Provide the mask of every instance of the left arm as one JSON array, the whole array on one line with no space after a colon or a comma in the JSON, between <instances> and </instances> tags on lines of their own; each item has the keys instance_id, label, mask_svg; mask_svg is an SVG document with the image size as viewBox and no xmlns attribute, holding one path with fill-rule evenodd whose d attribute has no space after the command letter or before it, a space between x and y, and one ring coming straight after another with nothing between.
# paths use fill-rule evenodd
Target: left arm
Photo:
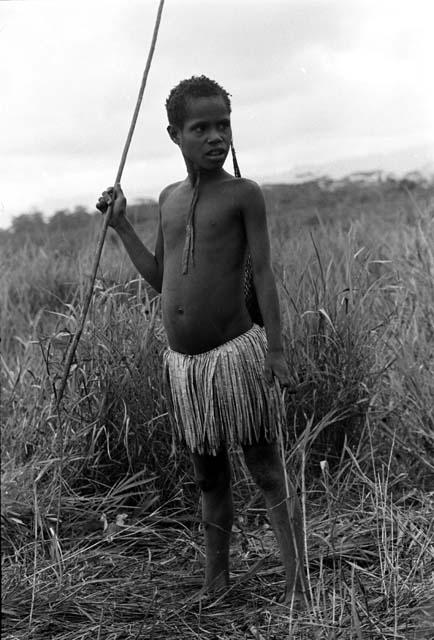
<instances>
[{"instance_id":1,"label":"left arm","mask_svg":"<svg viewBox=\"0 0 434 640\"><path fill-rule=\"evenodd\" d=\"M243 204L241 209L245 228L248 246L251 257L254 281L259 305L264 322L268 345L268 352L265 364L265 376L268 382L272 382L274 375L279 381L282 385L289 385L289 373L283 352L281 329L280 308L275 280L271 265L270 244L267 225L265 204L262 192L258 185L254 182L245 180L243 186L242 200Z\"/></svg>"}]
</instances>

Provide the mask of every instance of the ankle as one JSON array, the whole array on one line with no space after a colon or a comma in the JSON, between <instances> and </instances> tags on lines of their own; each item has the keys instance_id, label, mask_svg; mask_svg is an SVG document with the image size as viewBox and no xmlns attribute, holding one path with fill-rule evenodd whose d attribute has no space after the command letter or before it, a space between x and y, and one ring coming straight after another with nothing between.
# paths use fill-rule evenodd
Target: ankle
<instances>
[{"instance_id":1,"label":"ankle","mask_svg":"<svg viewBox=\"0 0 434 640\"><path fill-rule=\"evenodd\" d=\"M205 582L205 587L207 592L212 594L227 589L229 585L229 571L221 571L221 573L215 574L206 575Z\"/></svg>"}]
</instances>

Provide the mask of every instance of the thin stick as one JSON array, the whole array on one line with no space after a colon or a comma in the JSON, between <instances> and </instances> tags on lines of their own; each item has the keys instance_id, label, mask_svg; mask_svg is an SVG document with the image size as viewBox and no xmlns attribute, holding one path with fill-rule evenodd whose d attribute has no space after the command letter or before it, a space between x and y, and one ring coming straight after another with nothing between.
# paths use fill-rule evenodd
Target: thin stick
<instances>
[{"instance_id":1,"label":"thin stick","mask_svg":"<svg viewBox=\"0 0 434 640\"><path fill-rule=\"evenodd\" d=\"M61 382L56 394L56 400L58 408L63 397L71 365L83 330L87 314L92 297L94 285L102 251L112 211L113 204L111 204L106 214L100 234L89 284L79 324L69 348ZM164 2L164 0L160 0L158 9L151 43L146 64L134 112L120 162L115 181L115 185L119 184L121 179L126 159L136 124L153 56L157 39L161 18Z\"/></svg>"}]
</instances>

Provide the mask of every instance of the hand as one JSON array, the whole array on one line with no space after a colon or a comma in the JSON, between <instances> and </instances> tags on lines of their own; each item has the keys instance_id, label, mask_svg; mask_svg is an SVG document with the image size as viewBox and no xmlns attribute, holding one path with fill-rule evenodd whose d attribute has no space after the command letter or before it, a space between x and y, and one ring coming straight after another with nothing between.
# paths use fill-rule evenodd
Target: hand
<instances>
[{"instance_id":1,"label":"hand","mask_svg":"<svg viewBox=\"0 0 434 640\"><path fill-rule=\"evenodd\" d=\"M96 205L96 208L104 215L110 207L110 218L109 225L115 228L125 219L127 202L125 197L119 184L114 187L109 187L103 192Z\"/></svg>"},{"instance_id":2,"label":"hand","mask_svg":"<svg viewBox=\"0 0 434 640\"><path fill-rule=\"evenodd\" d=\"M275 377L279 381L280 385L286 387L290 385L290 375L288 366L284 357L283 351L269 351L265 359L264 368L264 376L268 384L273 384Z\"/></svg>"}]
</instances>

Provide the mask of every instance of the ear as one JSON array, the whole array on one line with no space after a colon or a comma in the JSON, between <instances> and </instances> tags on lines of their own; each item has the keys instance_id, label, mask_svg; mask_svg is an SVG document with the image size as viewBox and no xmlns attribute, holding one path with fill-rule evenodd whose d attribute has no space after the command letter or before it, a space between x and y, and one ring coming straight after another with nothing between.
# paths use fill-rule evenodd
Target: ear
<instances>
[{"instance_id":1,"label":"ear","mask_svg":"<svg viewBox=\"0 0 434 640\"><path fill-rule=\"evenodd\" d=\"M179 146L180 142L180 132L179 128L173 125L168 125L167 127L167 131L172 141Z\"/></svg>"}]
</instances>

